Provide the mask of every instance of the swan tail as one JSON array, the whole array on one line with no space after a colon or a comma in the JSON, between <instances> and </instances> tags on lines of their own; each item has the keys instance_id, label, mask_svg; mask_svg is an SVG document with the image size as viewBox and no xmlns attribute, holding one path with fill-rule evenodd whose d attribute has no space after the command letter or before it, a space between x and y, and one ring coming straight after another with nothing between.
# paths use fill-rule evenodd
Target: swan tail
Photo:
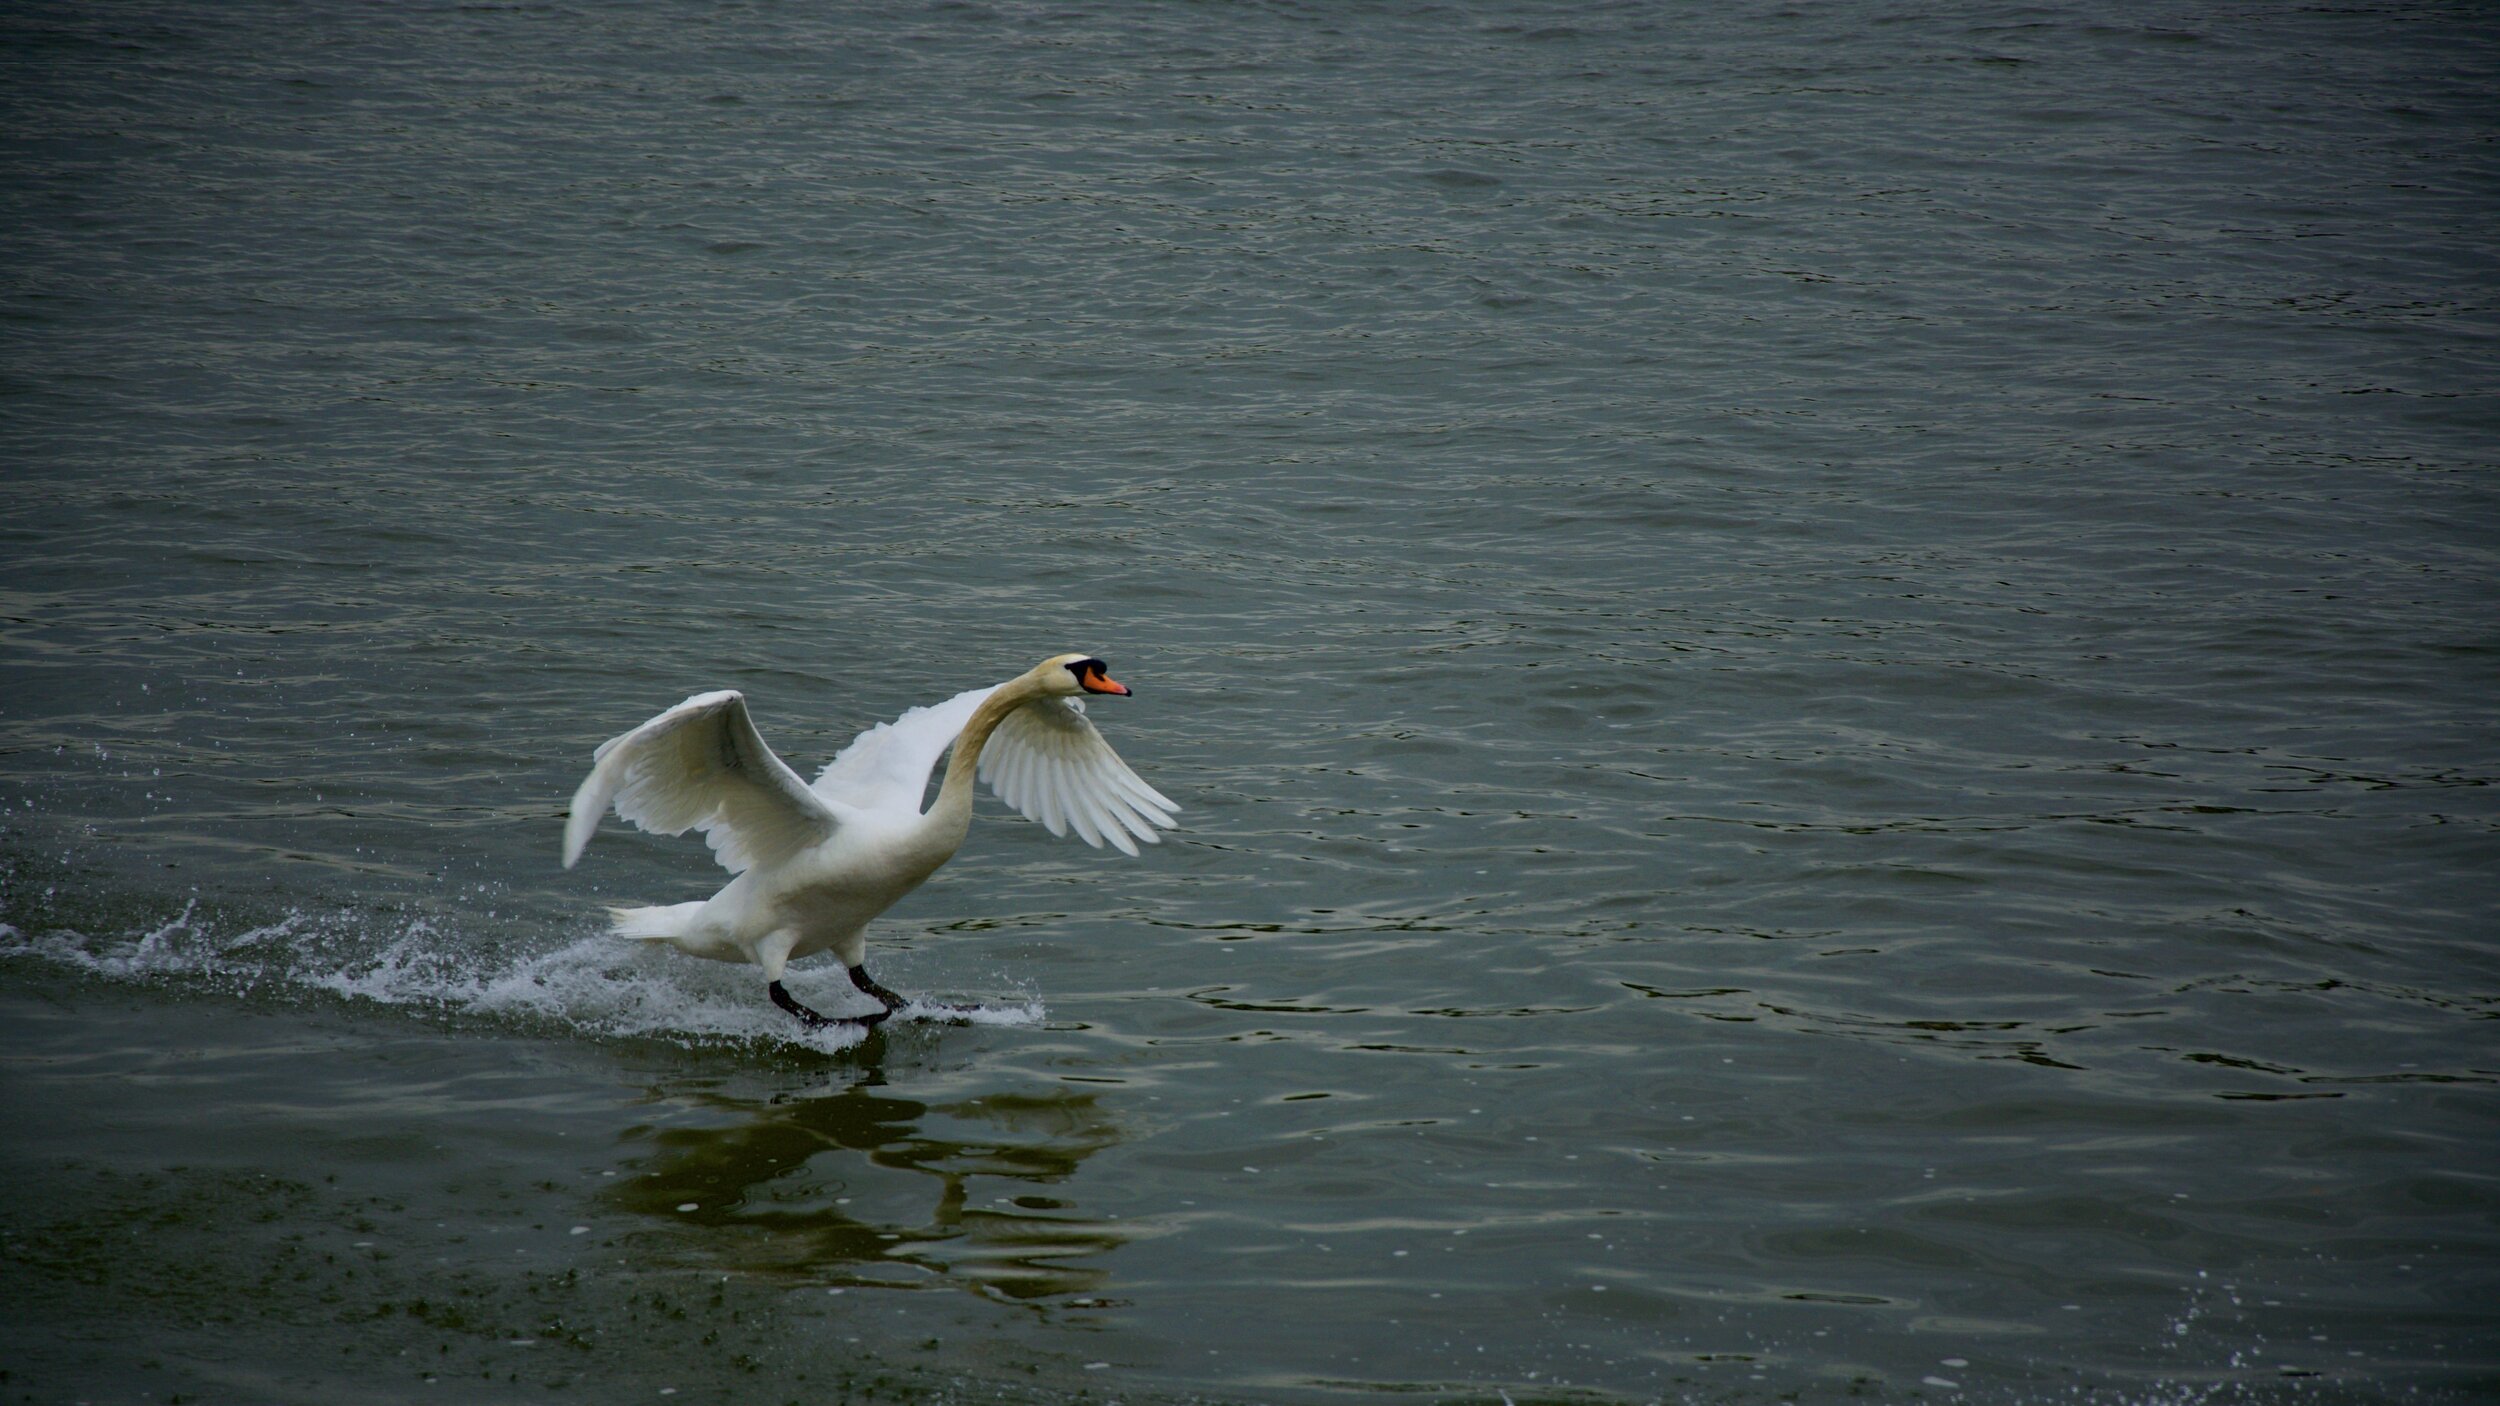
<instances>
[{"instance_id":1,"label":"swan tail","mask_svg":"<svg viewBox=\"0 0 2500 1406\"><path fill-rule=\"evenodd\" d=\"M644 906L612 906L608 909L612 922L611 935L619 938L642 941L662 941L677 942L691 934L694 917L706 905L697 901L670 905Z\"/></svg>"}]
</instances>

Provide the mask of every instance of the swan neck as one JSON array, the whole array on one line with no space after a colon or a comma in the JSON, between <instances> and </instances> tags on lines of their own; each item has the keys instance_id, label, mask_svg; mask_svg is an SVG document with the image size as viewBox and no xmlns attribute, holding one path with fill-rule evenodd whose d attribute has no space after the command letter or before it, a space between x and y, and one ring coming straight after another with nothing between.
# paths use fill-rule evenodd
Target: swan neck
<instances>
[{"instance_id":1,"label":"swan neck","mask_svg":"<svg viewBox=\"0 0 2500 1406\"><path fill-rule=\"evenodd\" d=\"M953 743L950 758L937 795L926 816L933 826L952 831L958 840L969 825L979 758L991 735L1009 714L1041 694L1041 686L1029 675L1000 686L974 712Z\"/></svg>"}]
</instances>

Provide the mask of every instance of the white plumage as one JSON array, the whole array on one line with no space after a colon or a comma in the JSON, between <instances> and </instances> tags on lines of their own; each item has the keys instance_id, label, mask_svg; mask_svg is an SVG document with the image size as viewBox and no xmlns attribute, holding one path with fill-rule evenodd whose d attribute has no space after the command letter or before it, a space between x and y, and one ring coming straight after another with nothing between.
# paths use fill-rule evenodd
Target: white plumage
<instances>
[{"instance_id":1,"label":"white plumage","mask_svg":"<svg viewBox=\"0 0 2500 1406\"><path fill-rule=\"evenodd\" d=\"M787 962L823 951L835 952L855 985L885 1008L861 1023L880 1021L902 1002L868 976L863 966L865 926L951 858L968 832L975 772L1002 799L1058 836L1072 829L1091 846L1111 845L1131 855L1175 825L1175 806L1121 761L1084 713L1081 693L1127 694L1091 656L1067 653L996 687L971 690L864 731L808 785L764 743L737 691L701 693L602 745L572 802L564 840L564 864L572 868L610 805L620 817L648 831L670 834L699 829L733 880L708 901L613 910L618 935L668 942L691 955L761 966L773 1000L811 1024L830 1023L791 998L780 983ZM920 805L932 768L951 746L953 753L936 797L924 813Z\"/></svg>"}]
</instances>

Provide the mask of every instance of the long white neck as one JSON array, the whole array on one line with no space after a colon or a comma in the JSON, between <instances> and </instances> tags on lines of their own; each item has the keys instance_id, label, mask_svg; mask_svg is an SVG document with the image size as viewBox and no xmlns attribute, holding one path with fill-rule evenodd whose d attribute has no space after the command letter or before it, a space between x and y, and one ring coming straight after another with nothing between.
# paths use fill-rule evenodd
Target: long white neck
<instances>
[{"instance_id":1,"label":"long white neck","mask_svg":"<svg viewBox=\"0 0 2500 1406\"><path fill-rule=\"evenodd\" d=\"M942 845L949 856L967 834L972 814L978 762L989 737L1011 712L1045 693L1036 674L1027 674L998 687L974 712L956 739L936 798L922 818L919 830L926 841Z\"/></svg>"}]
</instances>

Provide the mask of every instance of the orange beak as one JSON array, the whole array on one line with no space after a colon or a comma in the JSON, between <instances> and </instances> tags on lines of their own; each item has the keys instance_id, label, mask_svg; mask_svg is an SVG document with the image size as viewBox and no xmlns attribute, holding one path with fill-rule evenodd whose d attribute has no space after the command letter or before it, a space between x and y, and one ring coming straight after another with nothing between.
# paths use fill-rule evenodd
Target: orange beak
<instances>
[{"instance_id":1,"label":"orange beak","mask_svg":"<svg viewBox=\"0 0 2500 1406\"><path fill-rule=\"evenodd\" d=\"M1080 677L1080 684L1087 692L1126 696L1132 692L1128 687L1109 677L1107 673L1099 669L1089 670Z\"/></svg>"}]
</instances>

